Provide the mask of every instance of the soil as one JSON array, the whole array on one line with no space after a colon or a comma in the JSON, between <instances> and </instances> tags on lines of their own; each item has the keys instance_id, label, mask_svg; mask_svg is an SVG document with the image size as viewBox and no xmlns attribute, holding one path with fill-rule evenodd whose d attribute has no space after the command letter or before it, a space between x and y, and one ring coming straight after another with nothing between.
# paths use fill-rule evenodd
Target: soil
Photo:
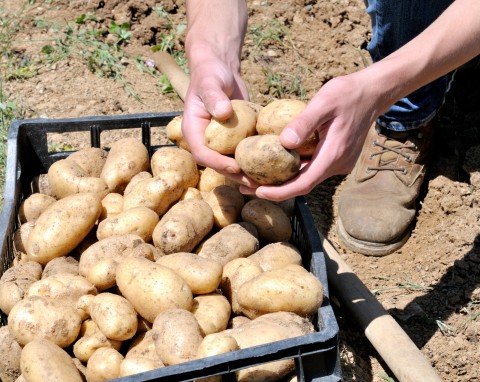
<instances>
[{"instance_id":1,"label":"soil","mask_svg":"<svg viewBox=\"0 0 480 382\"><path fill-rule=\"evenodd\" d=\"M367 257L345 250L338 241L335 229L337 196L344 183L344 176L334 177L321 184L307 196L318 230L330 241L345 260L416 344L444 381L480 381L478 362L480 355L480 207L480 111L480 70L472 64L460 69L439 119L436 147L419 207L416 223L410 239L400 250L386 257ZM242 56L242 70L253 101L264 105L276 97L310 99L327 80L360 69L370 62L365 48L370 38L370 23L362 0L347 0L270 2L265 0L249 0L249 27L284 25L279 41L264 34L261 49L257 47L258 40L252 35L247 36ZM11 78L4 83L4 91L12 96L17 104L28 111L27 117L61 118L153 112L182 111L182 101L173 94L162 94L157 78L141 72L129 61L124 60L122 74L138 97L130 96L120 81L99 76L91 72L81 56L72 54L53 64L45 65L29 78ZM146 49L150 46L160 44L168 33L168 23L153 10L161 4L175 26L185 22L184 1L126 0L50 0L28 7L19 32L13 44L13 50L18 59L33 60L42 56L41 48L59 34L57 29L39 27L39 20L74 24L74 20L83 14L97 16L96 27L107 30L112 20L119 24L129 22L132 34L124 49ZM396 380L344 307L334 306L340 327L340 345L343 373L347 381L381 381ZM25 3L20 0L0 1L6 15L18 12ZM82 146L81 139L74 136L54 136L55 145ZM184 35L180 35L173 49L183 50Z\"/></svg>"}]
</instances>

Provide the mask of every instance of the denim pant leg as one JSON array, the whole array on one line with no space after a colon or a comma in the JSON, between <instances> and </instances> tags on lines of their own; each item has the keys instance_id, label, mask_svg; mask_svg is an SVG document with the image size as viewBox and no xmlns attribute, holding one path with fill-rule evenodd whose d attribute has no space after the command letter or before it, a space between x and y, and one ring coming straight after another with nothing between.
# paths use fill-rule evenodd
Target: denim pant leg
<instances>
[{"instance_id":1,"label":"denim pant leg","mask_svg":"<svg viewBox=\"0 0 480 382\"><path fill-rule=\"evenodd\" d=\"M372 38L367 48L374 62L380 60L396 50L415 37L427 27L451 4L454 0L366 0L367 11L371 18L372 26ZM417 128L433 118L443 104L446 93L449 89L453 74L453 72L440 78L421 88L398 101L384 114L377 120L379 124L391 130L403 131Z\"/></svg>"}]
</instances>

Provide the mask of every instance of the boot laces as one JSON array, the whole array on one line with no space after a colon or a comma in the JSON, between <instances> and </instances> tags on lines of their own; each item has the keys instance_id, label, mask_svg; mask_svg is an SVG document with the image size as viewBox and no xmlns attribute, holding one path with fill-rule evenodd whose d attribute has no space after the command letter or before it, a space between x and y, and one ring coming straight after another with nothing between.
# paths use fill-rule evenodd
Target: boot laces
<instances>
[{"instance_id":1,"label":"boot laces","mask_svg":"<svg viewBox=\"0 0 480 382\"><path fill-rule=\"evenodd\" d=\"M412 156L402 151L404 149L416 149L416 145L412 143L404 144L399 144L395 146L388 146L384 144L380 143L375 140L373 143L373 146L381 147L383 150L370 154L370 159L374 159L372 158L379 155L381 156L379 166L368 166L366 171L373 171L371 170L382 171L398 171L404 174L408 173L406 167L400 167L392 165L392 163L395 163L398 156L402 156L408 163L414 162ZM382 162L384 154L390 157L388 159ZM391 156L392 153L397 155ZM396 140L395 143L399 143Z\"/></svg>"}]
</instances>

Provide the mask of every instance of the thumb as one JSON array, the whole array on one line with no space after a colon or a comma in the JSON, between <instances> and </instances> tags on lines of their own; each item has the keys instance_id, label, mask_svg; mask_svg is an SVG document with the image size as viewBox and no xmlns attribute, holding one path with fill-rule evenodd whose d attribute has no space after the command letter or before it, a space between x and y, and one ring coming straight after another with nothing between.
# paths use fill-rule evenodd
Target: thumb
<instances>
[{"instance_id":1,"label":"thumb","mask_svg":"<svg viewBox=\"0 0 480 382\"><path fill-rule=\"evenodd\" d=\"M291 149L295 149L302 145L317 129L329 120L329 117L320 112L319 113L319 108L315 107L314 108L311 103L283 129L280 135L280 141L285 148Z\"/></svg>"},{"instance_id":2,"label":"thumb","mask_svg":"<svg viewBox=\"0 0 480 382\"><path fill-rule=\"evenodd\" d=\"M209 87L207 91L200 96L205 107L211 116L216 119L221 120L226 120L232 115L233 111L229 97L221 90Z\"/></svg>"}]
</instances>

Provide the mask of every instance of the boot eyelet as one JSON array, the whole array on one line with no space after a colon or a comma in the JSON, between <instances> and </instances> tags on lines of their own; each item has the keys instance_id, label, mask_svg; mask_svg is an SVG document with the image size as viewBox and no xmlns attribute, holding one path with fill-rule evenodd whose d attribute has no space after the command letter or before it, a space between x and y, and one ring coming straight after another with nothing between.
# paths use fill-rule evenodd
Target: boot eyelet
<instances>
[{"instance_id":1,"label":"boot eyelet","mask_svg":"<svg viewBox=\"0 0 480 382\"><path fill-rule=\"evenodd\" d=\"M406 168L402 168L401 171L403 175L406 175L408 172Z\"/></svg>"},{"instance_id":2,"label":"boot eyelet","mask_svg":"<svg viewBox=\"0 0 480 382\"><path fill-rule=\"evenodd\" d=\"M413 161L411 156L406 156L405 158L408 163L412 163L412 161Z\"/></svg>"}]
</instances>

